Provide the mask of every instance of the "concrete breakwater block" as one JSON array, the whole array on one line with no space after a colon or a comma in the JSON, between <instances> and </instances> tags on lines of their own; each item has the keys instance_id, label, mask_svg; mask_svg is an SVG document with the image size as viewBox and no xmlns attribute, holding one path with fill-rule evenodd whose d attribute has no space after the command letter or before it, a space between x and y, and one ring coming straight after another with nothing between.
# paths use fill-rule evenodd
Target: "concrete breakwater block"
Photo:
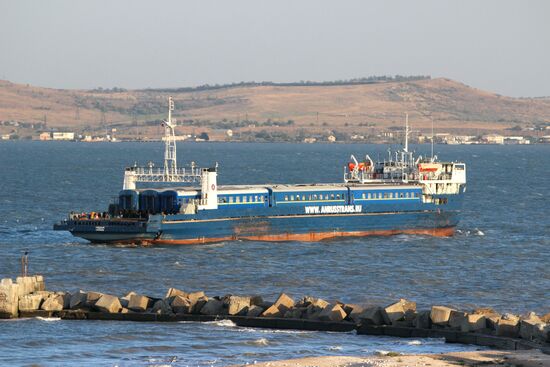
<instances>
[{"instance_id":1,"label":"concrete breakwater block","mask_svg":"<svg viewBox=\"0 0 550 367\"><path fill-rule=\"evenodd\" d=\"M45 299L41 306L41 309L47 311L60 311L64 309L65 303L65 298L63 294L56 294L54 293Z\"/></svg>"},{"instance_id":2,"label":"concrete breakwater block","mask_svg":"<svg viewBox=\"0 0 550 367\"><path fill-rule=\"evenodd\" d=\"M40 307L44 299L44 295L40 294L29 294L19 297L19 305L18 303L19 312L28 311L34 311L40 309Z\"/></svg>"},{"instance_id":3,"label":"concrete breakwater block","mask_svg":"<svg viewBox=\"0 0 550 367\"><path fill-rule=\"evenodd\" d=\"M87 293L82 291L83 290L79 290L79 291L72 294L69 301L69 308L72 309L76 309L86 307L87 301Z\"/></svg>"},{"instance_id":4,"label":"concrete breakwater block","mask_svg":"<svg viewBox=\"0 0 550 367\"><path fill-rule=\"evenodd\" d=\"M282 292L273 305L268 308L263 312L262 316L267 317L283 317L284 314L294 306L294 300L287 295Z\"/></svg>"},{"instance_id":5,"label":"concrete breakwater block","mask_svg":"<svg viewBox=\"0 0 550 367\"><path fill-rule=\"evenodd\" d=\"M117 313L121 311L122 306L118 298L114 296L103 294L95 303L93 307L102 312L113 313Z\"/></svg>"},{"instance_id":6,"label":"concrete breakwater block","mask_svg":"<svg viewBox=\"0 0 550 367\"><path fill-rule=\"evenodd\" d=\"M131 295L128 303L126 307L130 310L138 312L143 312L147 310L151 301L148 297L136 294L132 294L134 295Z\"/></svg>"},{"instance_id":7,"label":"concrete breakwater block","mask_svg":"<svg viewBox=\"0 0 550 367\"><path fill-rule=\"evenodd\" d=\"M442 306L432 306L431 311L430 318L432 323L438 325L443 326L447 326L451 316L451 313L456 310L453 309L448 307Z\"/></svg>"},{"instance_id":8,"label":"concrete breakwater block","mask_svg":"<svg viewBox=\"0 0 550 367\"><path fill-rule=\"evenodd\" d=\"M228 315L246 315L251 304L251 297L233 296L234 295L227 297Z\"/></svg>"}]
</instances>

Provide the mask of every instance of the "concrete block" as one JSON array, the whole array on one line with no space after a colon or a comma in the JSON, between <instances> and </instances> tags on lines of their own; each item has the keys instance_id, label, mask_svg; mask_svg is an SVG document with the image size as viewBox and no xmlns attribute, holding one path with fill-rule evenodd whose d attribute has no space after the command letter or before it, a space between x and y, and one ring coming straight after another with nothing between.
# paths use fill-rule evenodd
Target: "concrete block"
<instances>
[{"instance_id":1,"label":"concrete block","mask_svg":"<svg viewBox=\"0 0 550 367\"><path fill-rule=\"evenodd\" d=\"M136 295L137 293L133 291L131 291L124 296L120 298L119 299L120 302L123 308L128 308L131 296Z\"/></svg>"},{"instance_id":2,"label":"concrete block","mask_svg":"<svg viewBox=\"0 0 550 367\"><path fill-rule=\"evenodd\" d=\"M130 297L127 308L130 310L138 312L144 312L148 307L150 300L148 297L142 295L134 294L130 296Z\"/></svg>"},{"instance_id":3,"label":"concrete block","mask_svg":"<svg viewBox=\"0 0 550 367\"><path fill-rule=\"evenodd\" d=\"M67 292L59 292L63 297L63 302L64 300L63 307L65 309L70 309L70 304L71 294Z\"/></svg>"},{"instance_id":4,"label":"concrete block","mask_svg":"<svg viewBox=\"0 0 550 367\"><path fill-rule=\"evenodd\" d=\"M209 300L208 297L204 296L192 301L194 300L190 299L191 305L191 313L196 314L200 314L200 312L204 306L208 301Z\"/></svg>"},{"instance_id":5,"label":"concrete block","mask_svg":"<svg viewBox=\"0 0 550 367\"><path fill-rule=\"evenodd\" d=\"M464 312L453 310L450 314L448 322L448 326L454 329L461 329L462 324L466 321L468 314Z\"/></svg>"},{"instance_id":6,"label":"concrete block","mask_svg":"<svg viewBox=\"0 0 550 367\"><path fill-rule=\"evenodd\" d=\"M370 307L365 309L361 315L359 315L360 323L366 325L383 325L387 322L384 309L380 307Z\"/></svg>"},{"instance_id":7,"label":"concrete block","mask_svg":"<svg viewBox=\"0 0 550 367\"><path fill-rule=\"evenodd\" d=\"M91 291L93 292L87 292L87 296L86 305L88 307L93 307L98 300L100 299L103 294L101 293L95 292Z\"/></svg>"},{"instance_id":8,"label":"concrete block","mask_svg":"<svg viewBox=\"0 0 550 367\"><path fill-rule=\"evenodd\" d=\"M466 316L466 317L463 321L460 326L460 330L463 332L473 332L482 330L487 328L486 317L481 314L471 314Z\"/></svg>"},{"instance_id":9,"label":"concrete block","mask_svg":"<svg viewBox=\"0 0 550 367\"><path fill-rule=\"evenodd\" d=\"M169 298L177 296L187 297L188 295L189 294L185 292L175 288L169 288L165 297L165 298Z\"/></svg>"},{"instance_id":10,"label":"concrete block","mask_svg":"<svg viewBox=\"0 0 550 367\"><path fill-rule=\"evenodd\" d=\"M418 313L416 318L414 322L414 326L418 329L430 329L431 327L431 311L422 311Z\"/></svg>"},{"instance_id":11,"label":"concrete block","mask_svg":"<svg viewBox=\"0 0 550 367\"><path fill-rule=\"evenodd\" d=\"M187 314L191 313L192 306L190 302L186 297L179 295L172 297L172 299L171 306L174 313L179 314Z\"/></svg>"},{"instance_id":12,"label":"concrete block","mask_svg":"<svg viewBox=\"0 0 550 367\"><path fill-rule=\"evenodd\" d=\"M546 337L545 328L546 324L541 321L539 317L533 317L524 320L520 320L519 325L519 334L521 338L528 341L532 341L536 340L546 342Z\"/></svg>"},{"instance_id":13,"label":"concrete block","mask_svg":"<svg viewBox=\"0 0 550 367\"><path fill-rule=\"evenodd\" d=\"M231 315L246 315L247 311L251 304L251 298L249 297L234 296L230 296L228 300L228 314Z\"/></svg>"},{"instance_id":14,"label":"concrete block","mask_svg":"<svg viewBox=\"0 0 550 367\"><path fill-rule=\"evenodd\" d=\"M350 318L353 322L358 323L360 320L360 316L364 311L367 308L363 305L360 305L355 304L351 305L346 305L352 308L350 312L348 314L349 320Z\"/></svg>"},{"instance_id":15,"label":"concrete block","mask_svg":"<svg viewBox=\"0 0 550 367\"><path fill-rule=\"evenodd\" d=\"M47 311L59 311L63 310L64 306L64 296L60 294L53 294L44 300L44 301L41 306L41 309Z\"/></svg>"},{"instance_id":16,"label":"concrete block","mask_svg":"<svg viewBox=\"0 0 550 367\"><path fill-rule=\"evenodd\" d=\"M434 324L447 326L452 311L454 311L454 310L448 307L442 306L432 306L431 311L430 317L431 321Z\"/></svg>"},{"instance_id":17,"label":"concrete block","mask_svg":"<svg viewBox=\"0 0 550 367\"><path fill-rule=\"evenodd\" d=\"M252 305L261 306L264 302L262 296L256 295L251 297L250 298L250 305Z\"/></svg>"},{"instance_id":18,"label":"concrete block","mask_svg":"<svg viewBox=\"0 0 550 367\"><path fill-rule=\"evenodd\" d=\"M152 309L151 312L156 314L159 315L172 315L173 313L172 309L165 300L157 300L154 304Z\"/></svg>"},{"instance_id":19,"label":"concrete block","mask_svg":"<svg viewBox=\"0 0 550 367\"><path fill-rule=\"evenodd\" d=\"M13 283L11 279L6 278L1 280L0 287L0 318L14 318L18 316L19 296L19 284Z\"/></svg>"},{"instance_id":20,"label":"concrete block","mask_svg":"<svg viewBox=\"0 0 550 367\"><path fill-rule=\"evenodd\" d=\"M19 298L19 311L34 311L39 309L44 297L42 295L38 294L28 294Z\"/></svg>"},{"instance_id":21,"label":"concrete block","mask_svg":"<svg viewBox=\"0 0 550 367\"><path fill-rule=\"evenodd\" d=\"M339 322L344 320L347 315L345 311L343 309L339 304L334 304L336 305L329 305L320 313L319 318L320 320L324 321L328 321Z\"/></svg>"},{"instance_id":22,"label":"concrete block","mask_svg":"<svg viewBox=\"0 0 550 367\"><path fill-rule=\"evenodd\" d=\"M496 335L506 337L515 338L519 337L519 319L515 318L508 318L510 319L500 318L497 324L496 331Z\"/></svg>"},{"instance_id":23,"label":"concrete block","mask_svg":"<svg viewBox=\"0 0 550 367\"><path fill-rule=\"evenodd\" d=\"M283 293L281 293L275 303L270 307L265 310L261 316L266 317L281 317L294 306L294 301L290 297Z\"/></svg>"},{"instance_id":24,"label":"concrete block","mask_svg":"<svg viewBox=\"0 0 550 367\"><path fill-rule=\"evenodd\" d=\"M399 320L403 320L407 311L416 312L416 303L412 301L409 301L405 299L400 299L400 300L384 308L384 310L388 317L390 323L394 323L394 322Z\"/></svg>"},{"instance_id":25,"label":"concrete block","mask_svg":"<svg viewBox=\"0 0 550 367\"><path fill-rule=\"evenodd\" d=\"M211 298L206 302L202 308L201 307L200 313L204 315L218 315L222 314L223 310L223 302L214 298Z\"/></svg>"},{"instance_id":26,"label":"concrete block","mask_svg":"<svg viewBox=\"0 0 550 367\"><path fill-rule=\"evenodd\" d=\"M87 303L87 293L80 290L80 291L73 293L70 298L69 303L69 308L72 309L77 309L86 307Z\"/></svg>"},{"instance_id":27,"label":"concrete block","mask_svg":"<svg viewBox=\"0 0 550 367\"><path fill-rule=\"evenodd\" d=\"M196 302L200 299L208 299L208 298L203 291L198 291L200 292L193 292L188 294L187 297L190 301L192 304Z\"/></svg>"},{"instance_id":28,"label":"concrete block","mask_svg":"<svg viewBox=\"0 0 550 367\"><path fill-rule=\"evenodd\" d=\"M258 305L251 305L248 309L246 317L259 317L264 311L263 307L262 307Z\"/></svg>"},{"instance_id":29,"label":"concrete block","mask_svg":"<svg viewBox=\"0 0 550 367\"><path fill-rule=\"evenodd\" d=\"M122 308L122 306L118 298L114 296L110 295L102 295L95 303L94 308L95 308L101 312L110 313L118 313Z\"/></svg>"}]
</instances>

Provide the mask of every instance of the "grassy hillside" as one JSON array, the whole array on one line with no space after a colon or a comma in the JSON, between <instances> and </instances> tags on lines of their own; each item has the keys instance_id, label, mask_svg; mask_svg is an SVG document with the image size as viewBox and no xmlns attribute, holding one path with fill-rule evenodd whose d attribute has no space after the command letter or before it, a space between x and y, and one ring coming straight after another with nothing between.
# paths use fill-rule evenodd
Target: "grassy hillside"
<instances>
[{"instance_id":1,"label":"grassy hillside","mask_svg":"<svg viewBox=\"0 0 550 367\"><path fill-rule=\"evenodd\" d=\"M81 131L91 131L113 127L123 131L141 126L144 131L154 133L155 120L165 118L166 99L170 94L174 97L176 108L175 116L183 126L182 130L198 129L219 130L230 128L244 131L264 127L271 130L279 128L288 132L299 130L317 131L336 130L361 133L371 129L386 129L402 125L405 111L409 113L414 129L429 130L433 116L438 130L465 131L469 130L498 131L518 125L523 126L550 121L550 98L522 99L507 97L473 88L455 81L440 78L398 82L394 81L363 84L336 85L248 85L199 89L163 90L63 90L29 86L0 81L0 121L14 120L22 122L47 123L47 127L69 128Z\"/></svg>"}]
</instances>

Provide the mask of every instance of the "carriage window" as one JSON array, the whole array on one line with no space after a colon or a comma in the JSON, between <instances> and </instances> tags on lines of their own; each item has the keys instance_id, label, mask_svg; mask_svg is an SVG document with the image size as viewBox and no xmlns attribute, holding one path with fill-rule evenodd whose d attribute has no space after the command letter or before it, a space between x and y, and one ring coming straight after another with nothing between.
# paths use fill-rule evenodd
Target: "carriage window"
<instances>
[{"instance_id":1,"label":"carriage window","mask_svg":"<svg viewBox=\"0 0 550 367\"><path fill-rule=\"evenodd\" d=\"M235 202L238 203L240 203L240 198L241 200L240 196L236 196L235 198Z\"/></svg>"},{"instance_id":2,"label":"carriage window","mask_svg":"<svg viewBox=\"0 0 550 367\"><path fill-rule=\"evenodd\" d=\"M371 199L371 193L368 193L367 196L368 199Z\"/></svg>"},{"instance_id":3,"label":"carriage window","mask_svg":"<svg viewBox=\"0 0 550 367\"><path fill-rule=\"evenodd\" d=\"M363 191L362 195L362 199L365 199L366 197L366 195Z\"/></svg>"},{"instance_id":4,"label":"carriage window","mask_svg":"<svg viewBox=\"0 0 550 367\"><path fill-rule=\"evenodd\" d=\"M290 198L291 201L294 201L294 195L291 195Z\"/></svg>"},{"instance_id":5,"label":"carriage window","mask_svg":"<svg viewBox=\"0 0 550 367\"><path fill-rule=\"evenodd\" d=\"M317 194L314 194L313 196L313 200L317 200L318 197Z\"/></svg>"},{"instance_id":6,"label":"carriage window","mask_svg":"<svg viewBox=\"0 0 550 367\"><path fill-rule=\"evenodd\" d=\"M284 198L285 201L288 201L288 195L285 195Z\"/></svg>"},{"instance_id":7,"label":"carriage window","mask_svg":"<svg viewBox=\"0 0 550 367\"><path fill-rule=\"evenodd\" d=\"M388 197L389 195L389 198L393 198L393 193L389 193Z\"/></svg>"},{"instance_id":8,"label":"carriage window","mask_svg":"<svg viewBox=\"0 0 550 367\"><path fill-rule=\"evenodd\" d=\"M229 198L229 203L233 203L234 202L234 198L235 197L231 196Z\"/></svg>"}]
</instances>

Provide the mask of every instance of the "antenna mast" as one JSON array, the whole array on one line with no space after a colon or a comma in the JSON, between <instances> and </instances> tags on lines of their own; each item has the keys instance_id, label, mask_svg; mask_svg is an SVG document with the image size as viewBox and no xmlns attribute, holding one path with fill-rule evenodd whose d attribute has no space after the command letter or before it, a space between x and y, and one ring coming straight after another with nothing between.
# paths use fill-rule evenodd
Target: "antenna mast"
<instances>
[{"instance_id":1,"label":"antenna mast","mask_svg":"<svg viewBox=\"0 0 550 367\"><path fill-rule=\"evenodd\" d=\"M176 149L175 128L176 124L172 120L171 116L174 109L174 103L172 98L170 95L168 102L168 120L164 121L163 123L165 130L164 140L165 140L164 168L164 173L166 182L173 182L177 181L177 170Z\"/></svg>"},{"instance_id":2,"label":"antenna mast","mask_svg":"<svg viewBox=\"0 0 550 367\"><path fill-rule=\"evenodd\" d=\"M431 118L432 125L431 138L431 159L433 162L434 152L434 121L432 116Z\"/></svg>"},{"instance_id":3,"label":"antenna mast","mask_svg":"<svg viewBox=\"0 0 550 367\"><path fill-rule=\"evenodd\" d=\"M404 151L407 152L408 152L408 138L409 132L408 117L408 113L406 113L406 119L405 136L405 142Z\"/></svg>"}]
</instances>

